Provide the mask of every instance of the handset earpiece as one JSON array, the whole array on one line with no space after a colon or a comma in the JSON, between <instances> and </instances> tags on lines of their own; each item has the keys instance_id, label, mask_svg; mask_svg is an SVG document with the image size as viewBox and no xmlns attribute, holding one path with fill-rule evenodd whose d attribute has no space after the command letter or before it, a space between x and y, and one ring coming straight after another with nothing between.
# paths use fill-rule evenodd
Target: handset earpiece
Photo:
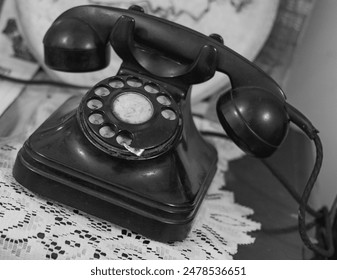
<instances>
[{"instance_id":1,"label":"handset earpiece","mask_svg":"<svg viewBox=\"0 0 337 280\"><path fill-rule=\"evenodd\" d=\"M86 24L77 18L60 18L54 22L52 28L49 29L44 38L43 44L44 42L45 63L51 68L55 70L69 72L88 72L102 69L109 65L110 59L110 48L107 44L106 40L94 29L92 25Z\"/></svg>"},{"instance_id":2,"label":"handset earpiece","mask_svg":"<svg viewBox=\"0 0 337 280\"><path fill-rule=\"evenodd\" d=\"M220 122L230 138L244 151L248 154L258 157L268 157L282 144L288 132L289 116L286 107L286 103L284 99L277 95L262 88L256 87L241 87L229 91L221 96L217 103L217 114Z\"/></svg>"}]
</instances>

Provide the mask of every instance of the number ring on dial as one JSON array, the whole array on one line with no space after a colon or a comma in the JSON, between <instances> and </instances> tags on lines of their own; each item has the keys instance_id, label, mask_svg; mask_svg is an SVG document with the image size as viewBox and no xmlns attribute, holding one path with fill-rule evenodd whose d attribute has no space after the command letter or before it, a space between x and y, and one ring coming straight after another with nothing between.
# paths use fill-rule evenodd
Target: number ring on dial
<instances>
[{"instance_id":1,"label":"number ring on dial","mask_svg":"<svg viewBox=\"0 0 337 280\"><path fill-rule=\"evenodd\" d=\"M159 85L149 80L131 76L115 76L117 77L107 78L99 83L89 91L82 101L83 121L90 131L90 137L93 137L104 146L125 150L124 143L129 143L133 148L149 150L156 150L161 149L173 141L182 126L182 121L180 109L169 93Z\"/></svg>"}]
</instances>

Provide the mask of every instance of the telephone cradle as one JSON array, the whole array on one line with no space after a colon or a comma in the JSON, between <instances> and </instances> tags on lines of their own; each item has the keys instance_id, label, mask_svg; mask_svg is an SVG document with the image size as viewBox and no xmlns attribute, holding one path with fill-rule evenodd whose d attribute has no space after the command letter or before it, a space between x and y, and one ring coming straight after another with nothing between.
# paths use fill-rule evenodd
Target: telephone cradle
<instances>
[{"instance_id":1,"label":"telephone cradle","mask_svg":"<svg viewBox=\"0 0 337 280\"><path fill-rule=\"evenodd\" d=\"M44 39L45 61L50 68L61 71L82 72L98 70L108 65L110 46L124 60L116 76L105 78L90 89L84 97L78 96L71 97L44 122L29 138L18 153L13 172L14 178L25 187L47 198L55 200L149 237L164 242L182 240L186 237L216 171L217 165L217 153L214 147L201 136L193 121L190 102L191 86L209 80L217 70L224 73L230 78L232 90L222 95L217 104L217 111L220 123L235 143L249 154L262 157L269 156L281 145L286 135L293 110L285 101L285 95L277 84L259 68L224 45L219 35L206 36L182 26L147 14L138 6L132 6L128 10L91 5L76 7L67 11L58 17L47 32Z\"/></svg>"}]
</instances>

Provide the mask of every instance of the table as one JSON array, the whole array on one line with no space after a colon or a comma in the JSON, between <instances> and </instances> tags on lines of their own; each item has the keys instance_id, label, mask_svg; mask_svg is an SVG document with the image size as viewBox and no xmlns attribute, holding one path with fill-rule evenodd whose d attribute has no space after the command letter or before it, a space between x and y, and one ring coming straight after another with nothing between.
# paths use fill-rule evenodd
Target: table
<instances>
[{"instance_id":1,"label":"table","mask_svg":"<svg viewBox=\"0 0 337 280\"><path fill-rule=\"evenodd\" d=\"M297 213L298 205L280 183L257 158L247 157L230 162L227 174L227 186L230 190L235 188L235 196L238 203L252 207L255 212L252 218L262 224L262 230L258 232L251 234L256 237L254 244L240 247L238 254L235 255L235 259L307 259L312 257L312 253L304 247L300 238L297 228ZM308 177L309 177L313 163L313 156L311 144L301 132L291 129L284 145L267 161L277 169L291 182L299 193L302 191ZM285 233L273 232L273 229L278 229L287 228L291 226L296 226L293 230ZM312 205L317 204L315 197L313 195Z\"/></svg>"}]
</instances>

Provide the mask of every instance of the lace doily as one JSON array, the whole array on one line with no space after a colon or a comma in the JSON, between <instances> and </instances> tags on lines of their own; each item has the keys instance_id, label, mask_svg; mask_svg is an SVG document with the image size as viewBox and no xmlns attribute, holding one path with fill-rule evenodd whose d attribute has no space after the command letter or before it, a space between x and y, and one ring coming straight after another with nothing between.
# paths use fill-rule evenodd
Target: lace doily
<instances>
[{"instance_id":1,"label":"lace doily","mask_svg":"<svg viewBox=\"0 0 337 280\"><path fill-rule=\"evenodd\" d=\"M31 192L18 184L12 176L12 167L17 153L23 143L25 136L20 139L8 139L0 143L0 259L200 259L231 259L238 249L238 244L249 244L255 241L248 233L260 229L260 224L251 220L247 217L254 212L250 209L235 203L233 193L225 190L224 173L227 169L228 160L240 157L244 154L232 143L223 139L208 138L217 148L219 155L219 160L216 174L205 199L199 211L191 231L186 240L169 244L152 241L138 234L82 212L50 200L46 200ZM199 119L195 121L199 129L203 129L220 131L220 127L214 123Z\"/></svg>"}]
</instances>

